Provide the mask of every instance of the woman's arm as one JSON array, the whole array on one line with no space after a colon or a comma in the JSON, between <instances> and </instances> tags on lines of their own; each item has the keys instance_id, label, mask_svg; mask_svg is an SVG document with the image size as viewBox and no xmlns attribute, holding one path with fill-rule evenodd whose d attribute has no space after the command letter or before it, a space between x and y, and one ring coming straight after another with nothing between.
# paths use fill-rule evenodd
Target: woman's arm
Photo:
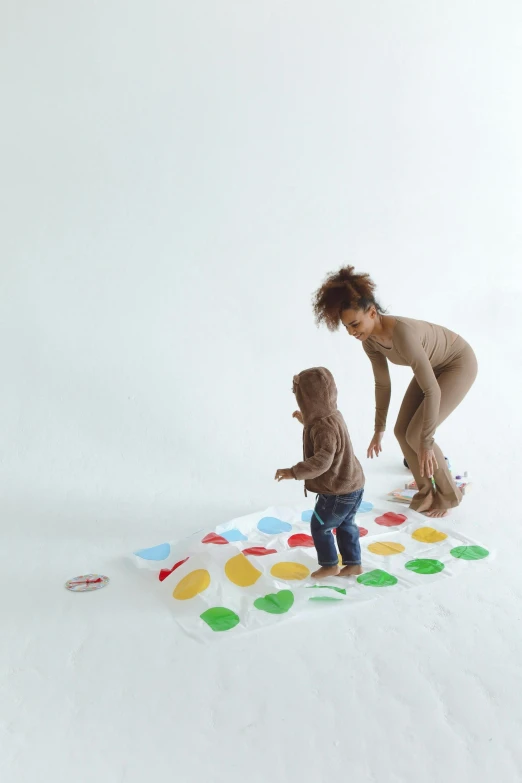
<instances>
[{"instance_id":1,"label":"woman's arm","mask_svg":"<svg viewBox=\"0 0 522 783\"><path fill-rule=\"evenodd\" d=\"M439 416L441 393L439 385L427 354L423 347L418 335L408 326L398 322L394 329L393 342L396 349L412 368L415 378L424 394L424 406L420 445L421 449L432 449Z\"/></svg>"},{"instance_id":2,"label":"woman's arm","mask_svg":"<svg viewBox=\"0 0 522 783\"><path fill-rule=\"evenodd\" d=\"M365 341L363 347L371 362L373 370L375 382L375 432L384 432L386 428L387 415L389 407L391 395L391 383L388 362L385 356Z\"/></svg>"}]
</instances>

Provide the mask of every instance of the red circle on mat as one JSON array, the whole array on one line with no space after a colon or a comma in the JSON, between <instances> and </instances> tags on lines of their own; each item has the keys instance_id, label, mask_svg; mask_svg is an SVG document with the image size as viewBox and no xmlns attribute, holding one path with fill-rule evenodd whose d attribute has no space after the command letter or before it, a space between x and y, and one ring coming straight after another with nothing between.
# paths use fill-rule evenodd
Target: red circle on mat
<instances>
[{"instance_id":1,"label":"red circle on mat","mask_svg":"<svg viewBox=\"0 0 522 783\"><path fill-rule=\"evenodd\" d=\"M363 527L360 527L359 525L359 531L360 537L363 537L367 535L368 534L368 530Z\"/></svg>"},{"instance_id":2,"label":"red circle on mat","mask_svg":"<svg viewBox=\"0 0 522 783\"><path fill-rule=\"evenodd\" d=\"M159 576L159 580L162 581L167 578L170 574L183 564L188 561L189 557L177 562L171 569L161 569Z\"/></svg>"},{"instance_id":3,"label":"red circle on mat","mask_svg":"<svg viewBox=\"0 0 522 783\"><path fill-rule=\"evenodd\" d=\"M374 520L377 524L388 527L398 526L405 522L407 518L405 515L392 512L388 512L378 517Z\"/></svg>"},{"instance_id":4,"label":"red circle on mat","mask_svg":"<svg viewBox=\"0 0 522 783\"><path fill-rule=\"evenodd\" d=\"M314 547L313 537L307 534L294 534L288 538L288 543L290 547Z\"/></svg>"},{"instance_id":5,"label":"red circle on mat","mask_svg":"<svg viewBox=\"0 0 522 783\"><path fill-rule=\"evenodd\" d=\"M229 542L224 538L220 536L215 533L210 533L202 539L202 543L215 544L228 544Z\"/></svg>"},{"instance_id":6,"label":"red circle on mat","mask_svg":"<svg viewBox=\"0 0 522 783\"><path fill-rule=\"evenodd\" d=\"M243 550L242 553L243 555L247 555L260 556L268 555L273 553L277 553L277 550L273 549L267 549L263 547L251 547Z\"/></svg>"}]
</instances>

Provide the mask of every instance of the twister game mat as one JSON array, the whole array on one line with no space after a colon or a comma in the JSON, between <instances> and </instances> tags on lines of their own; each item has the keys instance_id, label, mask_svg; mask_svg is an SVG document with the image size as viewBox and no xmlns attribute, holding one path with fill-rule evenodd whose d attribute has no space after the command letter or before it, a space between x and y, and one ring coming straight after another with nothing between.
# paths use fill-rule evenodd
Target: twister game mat
<instances>
[{"instance_id":1,"label":"twister game mat","mask_svg":"<svg viewBox=\"0 0 522 783\"><path fill-rule=\"evenodd\" d=\"M336 603L339 611L346 610L347 605L384 596L480 569L489 551L452 528L452 516L437 521L403 508L400 513L374 507L372 502L364 499L356 518L360 530L363 574L352 578L330 577L319 582L309 576L318 566L310 530L313 508L304 506L274 507L236 519L178 542L170 541L136 551L133 556L135 563L156 586L178 624L192 637L202 640L235 634L283 622L294 616L320 612Z\"/></svg>"}]
</instances>

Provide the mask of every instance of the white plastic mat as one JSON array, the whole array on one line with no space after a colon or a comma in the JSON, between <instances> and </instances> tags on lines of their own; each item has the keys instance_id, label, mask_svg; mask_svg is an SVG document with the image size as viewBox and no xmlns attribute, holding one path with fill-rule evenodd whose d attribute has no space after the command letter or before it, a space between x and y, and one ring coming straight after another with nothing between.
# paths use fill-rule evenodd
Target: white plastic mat
<instances>
[{"instance_id":1,"label":"white plastic mat","mask_svg":"<svg viewBox=\"0 0 522 783\"><path fill-rule=\"evenodd\" d=\"M464 571L476 571L490 552L451 528L451 517L434 521L408 509L380 510L364 500L356 519L361 531L363 576L356 578L331 577L318 582L309 576L318 566L310 531L311 506L274 507L233 520L210 531L202 532L180 542L166 542L134 553L135 562L141 569L147 569L176 620L189 635L200 640L235 634L278 623L299 615L324 611L335 602L345 606L336 608L343 612L348 604L390 595L398 591L455 576Z\"/></svg>"}]
</instances>

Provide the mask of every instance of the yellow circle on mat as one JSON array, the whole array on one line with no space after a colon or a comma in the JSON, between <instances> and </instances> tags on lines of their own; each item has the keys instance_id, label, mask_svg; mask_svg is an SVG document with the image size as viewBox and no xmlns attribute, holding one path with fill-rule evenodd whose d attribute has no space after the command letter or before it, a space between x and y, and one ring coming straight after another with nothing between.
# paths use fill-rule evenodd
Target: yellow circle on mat
<instances>
[{"instance_id":1,"label":"yellow circle on mat","mask_svg":"<svg viewBox=\"0 0 522 783\"><path fill-rule=\"evenodd\" d=\"M368 550L374 554L384 556L389 556L398 554L404 551L405 547L399 543L393 542L386 542L382 541L380 542L375 542L368 545Z\"/></svg>"},{"instance_id":2,"label":"yellow circle on mat","mask_svg":"<svg viewBox=\"0 0 522 783\"><path fill-rule=\"evenodd\" d=\"M247 587L253 585L259 578L262 572L253 566L251 562L241 553L228 560L225 566L225 573L229 580L236 585L242 587Z\"/></svg>"},{"instance_id":3,"label":"yellow circle on mat","mask_svg":"<svg viewBox=\"0 0 522 783\"><path fill-rule=\"evenodd\" d=\"M272 568L270 572L274 577L286 580L302 580L309 576L310 572L308 568L302 564L294 562L281 562L275 564Z\"/></svg>"},{"instance_id":4,"label":"yellow circle on mat","mask_svg":"<svg viewBox=\"0 0 522 783\"><path fill-rule=\"evenodd\" d=\"M173 591L173 597L178 600L185 600L190 599L207 589L211 581L209 572L204 569L199 569L191 572L181 579Z\"/></svg>"},{"instance_id":5,"label":"yellow circle on mat","mask_svg":"<svg viewBox=\"0 0 522 783\"><path fill-rule=\"evenodd\" d=\"M427 543L436 543L445 540L448 536L444 533L431 527L423 527L419 528L412 533L412 538L420 542Z\"/></svg>"},{"instance_id":6,"label":"yellow circle on mat","mask_svg":"<svg viewBox=\"0 0 522 783\"><path fill-rule=\"evenodd\" d=\"M342 556L340 553L338 556L338 563L341 567L343 564L342 560Z\"/></svg>"}]
</instances>

